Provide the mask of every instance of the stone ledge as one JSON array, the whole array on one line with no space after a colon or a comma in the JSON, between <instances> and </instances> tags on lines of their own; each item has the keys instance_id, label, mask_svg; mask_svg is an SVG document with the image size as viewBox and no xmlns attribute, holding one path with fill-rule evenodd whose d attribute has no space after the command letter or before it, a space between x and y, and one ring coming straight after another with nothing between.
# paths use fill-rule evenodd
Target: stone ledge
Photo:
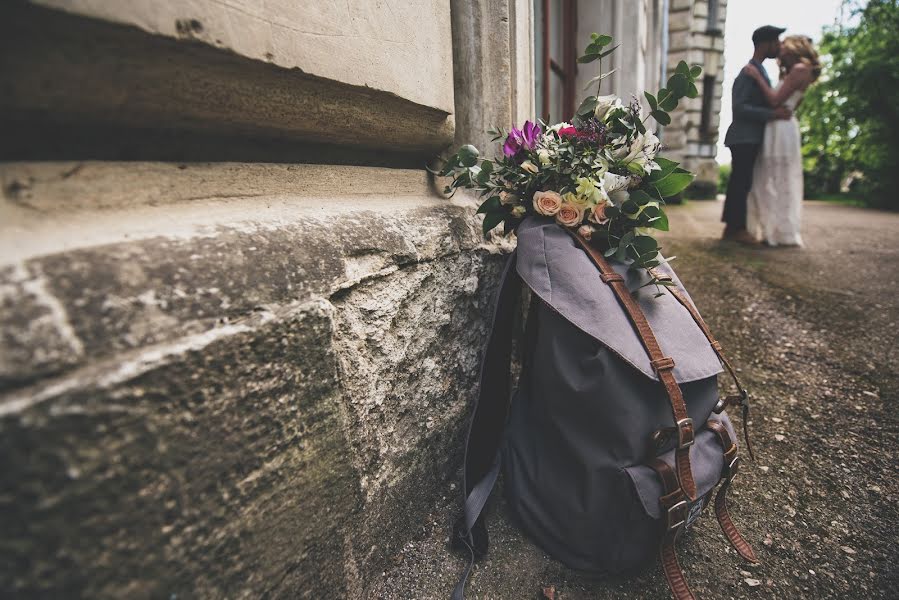
<instances>
[{"instance_id":1,"label":"stone ledge","mask_svg":"<svg viewBox=\"0 0 899 600\"><path fill-rule=\"evenodd\" d=\"M89 164L66 177L44 176L62 167L13 165L2 168L4 187L1 255L7 267L0 273L4 305L3 328L17 333L4 341L0 378L5 386L20 385L47 373L64 371L83 362L209 330L218 324L251 314L258 306L279 305L328 295L369 278L382 276L400 267L470 251L483 242L469 201L448 201L434 195L423 172L356 167L334 168L274 165L189 165L182 169L169 165L133 165L130 177L122 172L125 166ZM19 289L23 280L44 291L39 302ZM120 190L142 190L132 198ZM383 194L366 193L383 185ZM259 195L247 195L258 185Z\"/></svg>"},{"instance_id":2,"label":"stone ledge","mask_svg":"<svg viewBox=\"0 0 899 600\"><path fill-rule=\"evenodd\" d=\"M216 48L190 38L180 40L152 34L134 27L73 15L20 2L0 3L0 77L5 83L0 99L0 125L14 136L3 135L0 155L14 158L22 147L32 154L55 152L53 130L65 135L67 127L89 124L98 138L105 127L136 128L151 126L155 129L193 132L197 134L326 144L417 153L425 160L453 142L452 96L431 106L362 85L337 81L241 56L226 48ZM162 152L157 148L143 149L139 143L128 146L131 153L142 159L149 152ZM91 143L108 144L105 140L84 139L81 156L91 156ZM45 139L30 139L29 130L41 126Z\"/></svg>"}]
</instances>

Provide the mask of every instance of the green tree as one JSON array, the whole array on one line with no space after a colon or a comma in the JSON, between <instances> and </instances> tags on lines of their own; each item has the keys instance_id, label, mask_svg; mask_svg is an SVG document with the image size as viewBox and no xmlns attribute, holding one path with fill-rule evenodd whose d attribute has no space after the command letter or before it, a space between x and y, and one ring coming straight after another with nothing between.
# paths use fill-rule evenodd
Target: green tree
<instances>
[{"instance_id":1,"label":"green tree","mask_svg":"<svg viewBox=\"0 0 899 600\"><path fill-rule=\"evenodd\" d=\"M847 0L844 6L847 22L825 30L820 46L824 67L821 79L808 90L799 112L804 141L803 154L806 173L806 190L810 197L823 192L838 192L841 181L855 170L864 174L857 188L862 201L871 206L899 209L899 121L899 0L873 0L863 3L858 0Z\"/></svg>"}]
</instances>

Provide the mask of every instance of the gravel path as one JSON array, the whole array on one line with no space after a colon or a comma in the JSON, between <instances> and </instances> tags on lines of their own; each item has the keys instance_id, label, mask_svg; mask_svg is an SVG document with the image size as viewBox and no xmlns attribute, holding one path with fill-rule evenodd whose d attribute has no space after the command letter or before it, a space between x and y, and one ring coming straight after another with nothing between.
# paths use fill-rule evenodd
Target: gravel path
<instances>
[{"instance_id":1,"label":"gravel path","mask_svg":"<svg viewBox=\"0 0 899 600\"><path fill-rule=\"evenodd\" d=\"M899 598L899 468L899 442L897 329L899 314L899 215L813 202L805 204L805 249L750 248L718 241L720 202L695 202L669 209L673 233L664 237L665 254L678 256L673 265L754 396L752 430L757 462L745 461L730 498L734 518L761 558L762 565L746 566L727 545L713 517L707 515L681 543L680 559L695 592L703 598ZM629 578L596 579L568 570L533 546L510 522L499 493L490 521L491 555L474 570L467 598L540 599L542 587L554 587L556 599L666 599L670 593L656 564ZM447 598L464 562L446 549L448 521L455 511L457 492L448 482L446 494L428 521L394 558L395 566L367 588L371 598Z\"/></svg>"}]
</instances>

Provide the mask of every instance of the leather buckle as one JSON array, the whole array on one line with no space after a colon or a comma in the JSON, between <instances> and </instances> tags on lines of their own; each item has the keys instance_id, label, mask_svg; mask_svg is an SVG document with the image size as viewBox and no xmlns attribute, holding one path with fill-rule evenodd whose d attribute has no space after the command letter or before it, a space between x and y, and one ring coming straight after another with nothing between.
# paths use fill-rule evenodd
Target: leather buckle
<instances>
[{"instance_id":1,"label":"leather buckle","mask_svg":"<svg viewBox=\"0 0 899 600\"><path fill-rule=\"evenodd\" d=\"M728 481L732 481L736 475L738 471L740 463L740 456L735 456L731 462L723 469L722 477Z\"/></svg>"},{"instance_id":2,"label":"leather buckle","mask_svg":"<svg viewBox=\"0 0 899 600\"><path fill-rule=\"evenodd\" d=\"M678 529L686 523L688 512L687 514L688 504L686 500L682 500L668 508L667 515L667 527L669 531Z\"/></svg>"},{"instance_id":3,"label":"leather buckle","mask_svg":"<svg viewBox=\"0 0 899 600\"><path fill-rule=\"evenodd\" d=\"M693 421L690 417L677 421L676 426L678 437L678 448L681 449L687 448L693 445L695 440L695 431L693 425Z\"/></svg>"}]
</instances>

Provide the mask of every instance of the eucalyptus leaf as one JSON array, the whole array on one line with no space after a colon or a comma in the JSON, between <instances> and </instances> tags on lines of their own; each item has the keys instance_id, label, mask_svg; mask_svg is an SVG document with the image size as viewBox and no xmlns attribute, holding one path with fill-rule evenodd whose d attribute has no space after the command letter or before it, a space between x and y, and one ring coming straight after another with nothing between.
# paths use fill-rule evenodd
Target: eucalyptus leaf
<instances>
[{"instance_id":1,"label":"eucalyptus leaf","mask_svg":"<svg viewBox=\"0 0 899 600\"><path fill-rule=\"evenodd\" d=\"M658 103L656 97L647 91L645 90L644 95L648 102L650 107L654 112L658 107Z\"/></svg>"},{"instance_id":2,"label":"eucalyptus leaf","mask_svg":"<svg viewBox=\"0 0 899 600\"><path fill-rule=\"evenodd\" d=\"M613 40L612 36L608 35L600 35L594 38L594 43L602 47L609 45Z\"/></svg>"},{"instance_id":3,"label":"eucalyptus leaf","mask_svg":"<svg viewBox=\"0 0 899 600\"><path fill-rule=\"evenodd\" d=\"M694 79L698 78L702 73L702 67L698 65L694 65L690 70L690 76Z\"/></svg>"},{"instance_id":4,"label":"eucalyptus leaf","mask_svg":"<svg viewBox=\"0 0 899 600\"><path fill-rule=\"evenodd\" d=\"M472 145L468 144L461 147L457 153L459 158L460 164L465 167L471 167L476 164L479 156L479 151Z\"/></svg>"},{"instance_id":5,"label":"eucalyptus leaf","mask_svg":"<svg viewBox=\"0 0 899 600\"><path fill-rule=\"evenodd\" d=\"M663 126L667 126L671 123L671 119L668 113L660 110L655 110L650 113L652 117L656 120L656 122Z\"/></svg>"}]
</instances>

